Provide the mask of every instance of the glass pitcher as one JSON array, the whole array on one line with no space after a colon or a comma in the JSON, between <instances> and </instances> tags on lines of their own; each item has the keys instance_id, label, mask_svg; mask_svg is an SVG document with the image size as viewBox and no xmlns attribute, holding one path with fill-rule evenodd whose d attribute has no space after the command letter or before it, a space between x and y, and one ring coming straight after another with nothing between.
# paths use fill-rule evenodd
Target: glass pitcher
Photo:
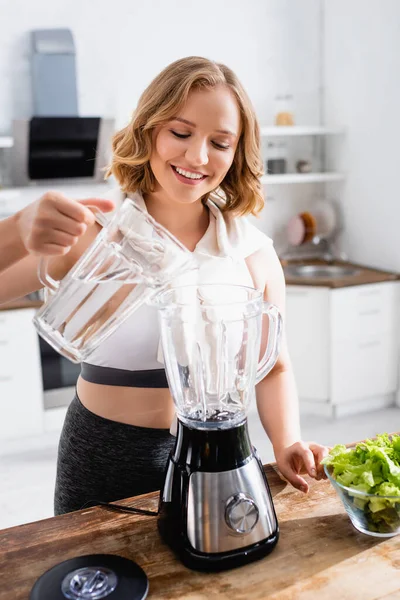
<instances>
[{"instance_id":1,"label":"glass pitcher","mask_svg":"<svg viewBox=\"0 0 400 600\"><path fill-rule=\"evenodd\" d=\"M34 318L34 324L39 334L62 355L74 362L81 362L140 306L178 274L196 267L192 255L179 241L128 197L110 221L96 208L96 220L104 227L93 242L73 267L61 281L56 281L47 274L48 259L40 259L38 275L47 291L46 301Z\"/></svg>"},{"instance_id":2,"label":"glass pitcher","mask_svg":"<svg viewBox=\"0 0 400 600\"><path fill-rule=\"evenodd\" d=\"M209 428L223 429L235 426L244 420L249 405L255 394L255 386L275 365L279 353L282 328L282 318L277 308L263 300L262 292L248 287L233 285L209 284L180 286L161 291L151 302L159 308L159 313L162 347L169 386L176 406L178 418L189 426L202 429ZM264 355L259 360L261 346Z\"/></svg>"}]
</instances>

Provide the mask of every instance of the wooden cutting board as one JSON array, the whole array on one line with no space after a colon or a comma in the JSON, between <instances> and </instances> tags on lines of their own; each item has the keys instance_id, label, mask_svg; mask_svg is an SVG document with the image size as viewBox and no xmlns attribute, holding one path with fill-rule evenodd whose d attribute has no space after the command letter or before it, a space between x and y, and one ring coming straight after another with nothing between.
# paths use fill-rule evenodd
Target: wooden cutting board
<instances>
[{"instance_id":1,"label":"wooden cutting board","mask_svg":"<svg viewBox=\"0 0 400 600\"><path fill-rule=\"evenodd\" d=\"M273 467L269 465L266 469L280 525L281 535L276 549L266 558L237 569L216 574L204 574L186 569L160 540L155 517L121 514L98 508L94 508L0 531L0 600L26 600L36 579L49 568L62 561L80 555L99 553L117 554L136 561L147 573L150 583L149 599L169 599L206 600L218 598L240 599L307 600L400 600L400 536L387 539L379 539L361 534L354 529L333 489L327 481L318 482L310 481L310 492L306 496L280 480ZM128 505L133 505L156 510L159 496L154 493L124 501Z\"/></svg>"}]
</instances>

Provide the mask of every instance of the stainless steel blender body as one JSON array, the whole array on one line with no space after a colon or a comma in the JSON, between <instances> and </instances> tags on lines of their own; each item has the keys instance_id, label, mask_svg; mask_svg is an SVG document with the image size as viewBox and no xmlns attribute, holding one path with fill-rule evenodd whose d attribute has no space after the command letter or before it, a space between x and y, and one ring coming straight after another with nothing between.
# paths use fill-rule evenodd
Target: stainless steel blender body
<instances>
[{"instance_id":1,"label":"stainless steel blender body","mask_svg":"<svg viewBox=\"0 0 400 600\"><path fill-rule=\"evenodd\" d=\"M233 568L263 557L271 552L277 543L279 535L279 528L269 487L261 462L250 442L246 420L232 429L215 430L193 429L179 421L175 447L168 461L164 485L160 497L158 528L164 541L172 548L187 567L197 570L216 571Z\"/></svg>"}]
</instances>

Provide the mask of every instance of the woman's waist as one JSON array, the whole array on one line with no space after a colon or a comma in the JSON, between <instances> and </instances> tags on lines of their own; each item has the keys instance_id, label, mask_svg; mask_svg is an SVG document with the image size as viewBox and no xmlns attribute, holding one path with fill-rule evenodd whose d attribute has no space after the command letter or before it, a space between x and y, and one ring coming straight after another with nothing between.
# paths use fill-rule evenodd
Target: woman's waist
<instances>
[{"instance_id":1,"label":"woman's waist","mask_svg":"<svg viewBox=\"0 0 400 600\"><path fill-rule=\"evenodd\" d=\"M94 383L87 381L80 376L77 383L77 393L82 403L87 409L101 417L115 421L141 427L147 427L159 429L165 429L170 428L175 414L174 404L168 388L161 387L149 388L116 386Z\"/></svg>"},{"instance_id":2,"label":"woman's waist","mask_svg":"<svg viewBox=\"0 0 400 600\"><path fill-rule=\"evenodd\" d=\"M81 376L85 381L96 384L120 387L145 388L168 388L168 383L165 370L164 368L136 369L134 370L110 366L106 366L84 362L81 365Z\"/></svg>"}]
</instances>

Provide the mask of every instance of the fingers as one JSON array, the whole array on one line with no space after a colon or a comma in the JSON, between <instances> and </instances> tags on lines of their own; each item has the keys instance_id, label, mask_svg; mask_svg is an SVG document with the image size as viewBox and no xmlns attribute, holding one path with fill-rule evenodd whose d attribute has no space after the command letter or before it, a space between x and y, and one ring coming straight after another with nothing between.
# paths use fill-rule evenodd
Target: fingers
<instances>
[{"instance_id":1,"label":"fingers","mask_svg":"<svg viewBox=\"0 0 400 600\"><path fill-rule=\"evenodd\" d=\"M282 476L296 488L304 492L308 492L309 487L306 481L300 474L300 472L306 472L309 476L318 480L325 477L323 467L320 463L323 458L328 454L329 449L319 444L312 442L307 443L299 441L292 445L276 453L277 465Z\"/></svg>"},{"instance_id":2,"label":"fingers","mask_svg":"<svg viewBox=\"0 0 400 600\"><path fill-rule=\"evenodd\" d=\"M103 212L109 212L115 209L115 205L111 200L107 199L94 198L90 198L88 199L80 200L79 203L85 206L96 206L100 210Z\"/></svg>"},{"instance_id":3,"label":"fingers","mask_svg":"<svg viewBox=\"0 0 400 600\"><path fill-rule=\"evenodd\" d=\"M281 473L284 478L294 487L302 492L307 493L309 489L309 486L305 479L295 472L292 468L288 466L289 467L279 467Z\"/></svg>"},{"instance_id":4,"label":"fingers","mask_svg":"<svg viewBox=\"0 0 400 600\"><path fill-rule=\"evenodd\" d=\"M65 216L75 220L80 223L84 223L89 226L95 222L95 218L93 212L89 209L90 206L98 208L102 212L111 212L115 207L114 203L110 200L97 198L90 198L82 200L72 200L60 194L53 194L47 199L54 204L54 208Z\"/></svg>"},{"instance_id":5,"label":"fingers","mask_svg":"<svg viewBox=\"0 0 400 600\"><path fill-rule=\"evenodd\" d=\"M50 236L49 235L48 243L52 245L58 246L61 248L69 248L77 243L78 237L65 232L66 231L53 230Z\"/></svg>"},{"instance_id":6,"label":"fingers","mask_svg":"<svg viewBox=\"0 0 400 600\"><path fill-rule=\"evenodd\" d=\"M64 246L52 243L42 243L37 250L32 249L30 252L32 255L39 256L59 256L66 255L71 249L72 245L68 246Z\"/></svg>"},{"instance_id":7,"label":"fingers","mask_svg":"<svg viewBox=\"0 0 400 600\"><path fill-rule=\"evenodd\" d=\"M86 232L87 226L85 223L76 221L76 220L59 213L43 215L37 215L32 227L33 232L35 230L39 233L51 235L53 231L58 231L63 232L72 236L80 237Z\"/></svg>"},{"instance_id":8,"label":"fingers","mask_svg":"<svg viewBox=\"0 0 400 600\"><path fill-rule=\"evenodd\" d=\"M109 212L115 208L114 203L110 200L98 198L88 198L80 201L71 199L57 192L48 192L37 201L21 211L21 217L19 221L19 228L22 241L29 252L36 255L64 255L78 242L79 238L85 234L88 226L92 225L95 221L95 216L89 206L95 207L104 212Z\"/></svg>"},{"instance_id":9,"label":"fingers","mask_svg":"<svg viewBox=\"0 0 400 600\"><path fill-rule=\"evenodd\" d=\"M306 471L310 477L315 478L317 477L317 467L314 455L310 448L308 444L300 443L297 450L297 454L302 460Z\"/></svg>"},{"instance_id":10,"label":"fingers","mask_svg":"<svg viewBox=\"0 0 400 600\"><path fill-rule=\"evenodd\" d=\"M329 448L313 442L309 442L309 447L315 457L315 461L317 469L317 480L328 478L325 473L324 468L321 462L324 457L328 455L329 451Z\"/></svg>"},{"instance_id":11,"label":"fingers","mask_svg":"<svg viewBox=\"0 0 400 600\"><path fill-rule=\"evenodd\" d=\"M53 229L47 232L42 230L37 234L34 230L27 242L27 246L30 253L34 255L47 255L51 256L58 255L63 255L68 253L72 246L76 244L79 238L63 231Z\"/></svg>"},{"instance_id":12,"label":"fingers","mask_svg":"<svg viewBox=\"0 0 400 600\"><path fill-rule=\"evenodd\" d=\"M79 237L83 235L86 231L87 227L86 223L80 223L69 217L57 212L47 211L39 211L34 217L32 222L27 223L25 229L25 245L29 252L35 255L46 254L53 255L57 253L55 249L59 248L59 254L65 254L74 245L78 242Z\"/></svg>"}]
</instances>

